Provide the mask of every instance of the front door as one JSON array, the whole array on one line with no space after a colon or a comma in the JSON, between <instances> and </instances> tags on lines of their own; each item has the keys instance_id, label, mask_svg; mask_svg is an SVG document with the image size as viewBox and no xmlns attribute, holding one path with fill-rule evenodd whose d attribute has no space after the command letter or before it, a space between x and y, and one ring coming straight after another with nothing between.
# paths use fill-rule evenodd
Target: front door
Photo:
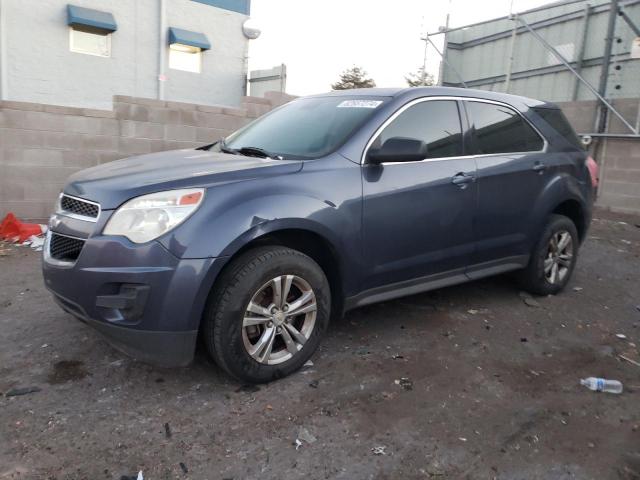
<instances>
[{"instance_id":1,"label":"front door","mask_svg":"<svg viewBox=\"0 0 640 480\"><path fill-rule=\"evenodd\" d=\"M473 223L477 193L475 160L471 157L464 157L463 136L459 102L452 100L423 99L403 107L375 139L370 148L379 148L388 138L403 137L424 141L428 148L427 158L421 161L375 164L365 163L362 168L363 176L363 247L366 264L370 270L364 276L363 290L418 279L424 279L445 272L462 275L471 257L474 242Z\"/></svg>"}]
</instances>

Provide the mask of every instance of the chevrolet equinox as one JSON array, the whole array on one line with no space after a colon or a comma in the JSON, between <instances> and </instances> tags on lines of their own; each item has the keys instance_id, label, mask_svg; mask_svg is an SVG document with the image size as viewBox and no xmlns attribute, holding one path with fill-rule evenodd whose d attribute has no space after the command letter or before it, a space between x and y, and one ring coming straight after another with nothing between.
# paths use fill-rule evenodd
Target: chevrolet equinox
<instances>
[{"instance_id":1,"label":"chevrolet equinox","mask_svg":"<svg viewBox=\"0 0 640 480\"><path fill-rule=\"evenodd\" d=\"M289 374L302 366L315 352L331 318L360 306L511 271L525 290L539 295L556 294L566 286L575 268L578 250L589 226L598 170L558 107L552 104L516 96L466 89L434 87L430 88L350 90L297 99L273 111L218 142L197 148L149 154L103 164L74 174L61 192L45 243L43 269L46 286L63 309L99 330L119 349L143 361L171 367L191 362L199 335L220 368L244 382L267 382Z\"/></svg>"}]
</instances>

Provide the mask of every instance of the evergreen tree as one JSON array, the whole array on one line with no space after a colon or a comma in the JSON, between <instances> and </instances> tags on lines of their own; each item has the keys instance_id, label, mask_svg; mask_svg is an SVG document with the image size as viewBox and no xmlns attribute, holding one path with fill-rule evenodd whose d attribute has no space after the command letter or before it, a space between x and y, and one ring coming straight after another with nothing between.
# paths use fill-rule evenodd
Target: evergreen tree
<instances>
[{"instance_id":1,"label":"evergreen tree","mask_svg":"<svg viewBox=\"0 0 640 480\"><path fill-rule=\"evenodd\" d=\"M434 76L425 72L422 66L416 72L412 73L405 77L405 79L409 87L431 86L435 84Z\"/></svg>"},{"instance_id":2,"label":"evergreen tree","mask_svg":"<svg viewBox=\"0 0 640 480\"><path fill-rule=\"evenodd\" d=\"M377 86L372 78L367 78L367 73L361 68L357 66L354 66L346 70L341 74L338 82L332 85L332 90L342 90L362 88L369 88Z\"/></svg>"}]
</instances>

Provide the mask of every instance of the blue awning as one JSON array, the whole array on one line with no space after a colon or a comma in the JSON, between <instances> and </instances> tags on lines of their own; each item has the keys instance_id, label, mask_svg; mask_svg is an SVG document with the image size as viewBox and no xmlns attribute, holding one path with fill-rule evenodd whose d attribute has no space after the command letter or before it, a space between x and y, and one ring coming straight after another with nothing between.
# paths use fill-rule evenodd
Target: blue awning
<instances>
[{"instance_id":1,"label":"blue awning","mask_svg":"<svg viewBox=\"0 0 640 480\"><path fill-rule=\"evenodd\" d=\"M200 3L201 3L228 10L240 13L245 15L249 15L250 13L251 0L193 0Z\"/></svg>"},{"instance_id":2,"label":"blue awning","mask_svg":"<svg viewBox=\"0 0 640 480\"><path fill-rule=\"evenodd\" d=\"M117 25L112 13L95 10L69 4L67 5L68 21L68 25L73 26L78 26L89 27L107 32L113 32L117 30Z\"/></svg>"},{"instance_id":3,"label":"blue awning","mask_svg":"<svg viewBox=\"0 0 640 480\"><path fill-rule=\"evenodd\" d=\"M211 45L207 37L203 33L195 32L173 27L169 27L169 44L182 44L200 48L203 50L207 50L211 48Z\"/></svg>"}]
</instances>

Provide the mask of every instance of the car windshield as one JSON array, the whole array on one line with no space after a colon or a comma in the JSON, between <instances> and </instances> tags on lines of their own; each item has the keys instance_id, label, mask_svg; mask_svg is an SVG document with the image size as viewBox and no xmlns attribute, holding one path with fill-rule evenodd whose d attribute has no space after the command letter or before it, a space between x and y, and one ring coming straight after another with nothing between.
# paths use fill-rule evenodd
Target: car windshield
<instances>
[{"instance_id":1,"label":"car windshield","mask_svg":"<svg viewBox=\"0 0 640 480\"><path fill-rule=\"evenodd\" d=\"M217 145L218 150L253 156L264 156L283 159L313 159L322 157L336 150L388 99L384 97L341 96L298 99L270 113L231 135Z\"/></svg>"}]
</instances>

